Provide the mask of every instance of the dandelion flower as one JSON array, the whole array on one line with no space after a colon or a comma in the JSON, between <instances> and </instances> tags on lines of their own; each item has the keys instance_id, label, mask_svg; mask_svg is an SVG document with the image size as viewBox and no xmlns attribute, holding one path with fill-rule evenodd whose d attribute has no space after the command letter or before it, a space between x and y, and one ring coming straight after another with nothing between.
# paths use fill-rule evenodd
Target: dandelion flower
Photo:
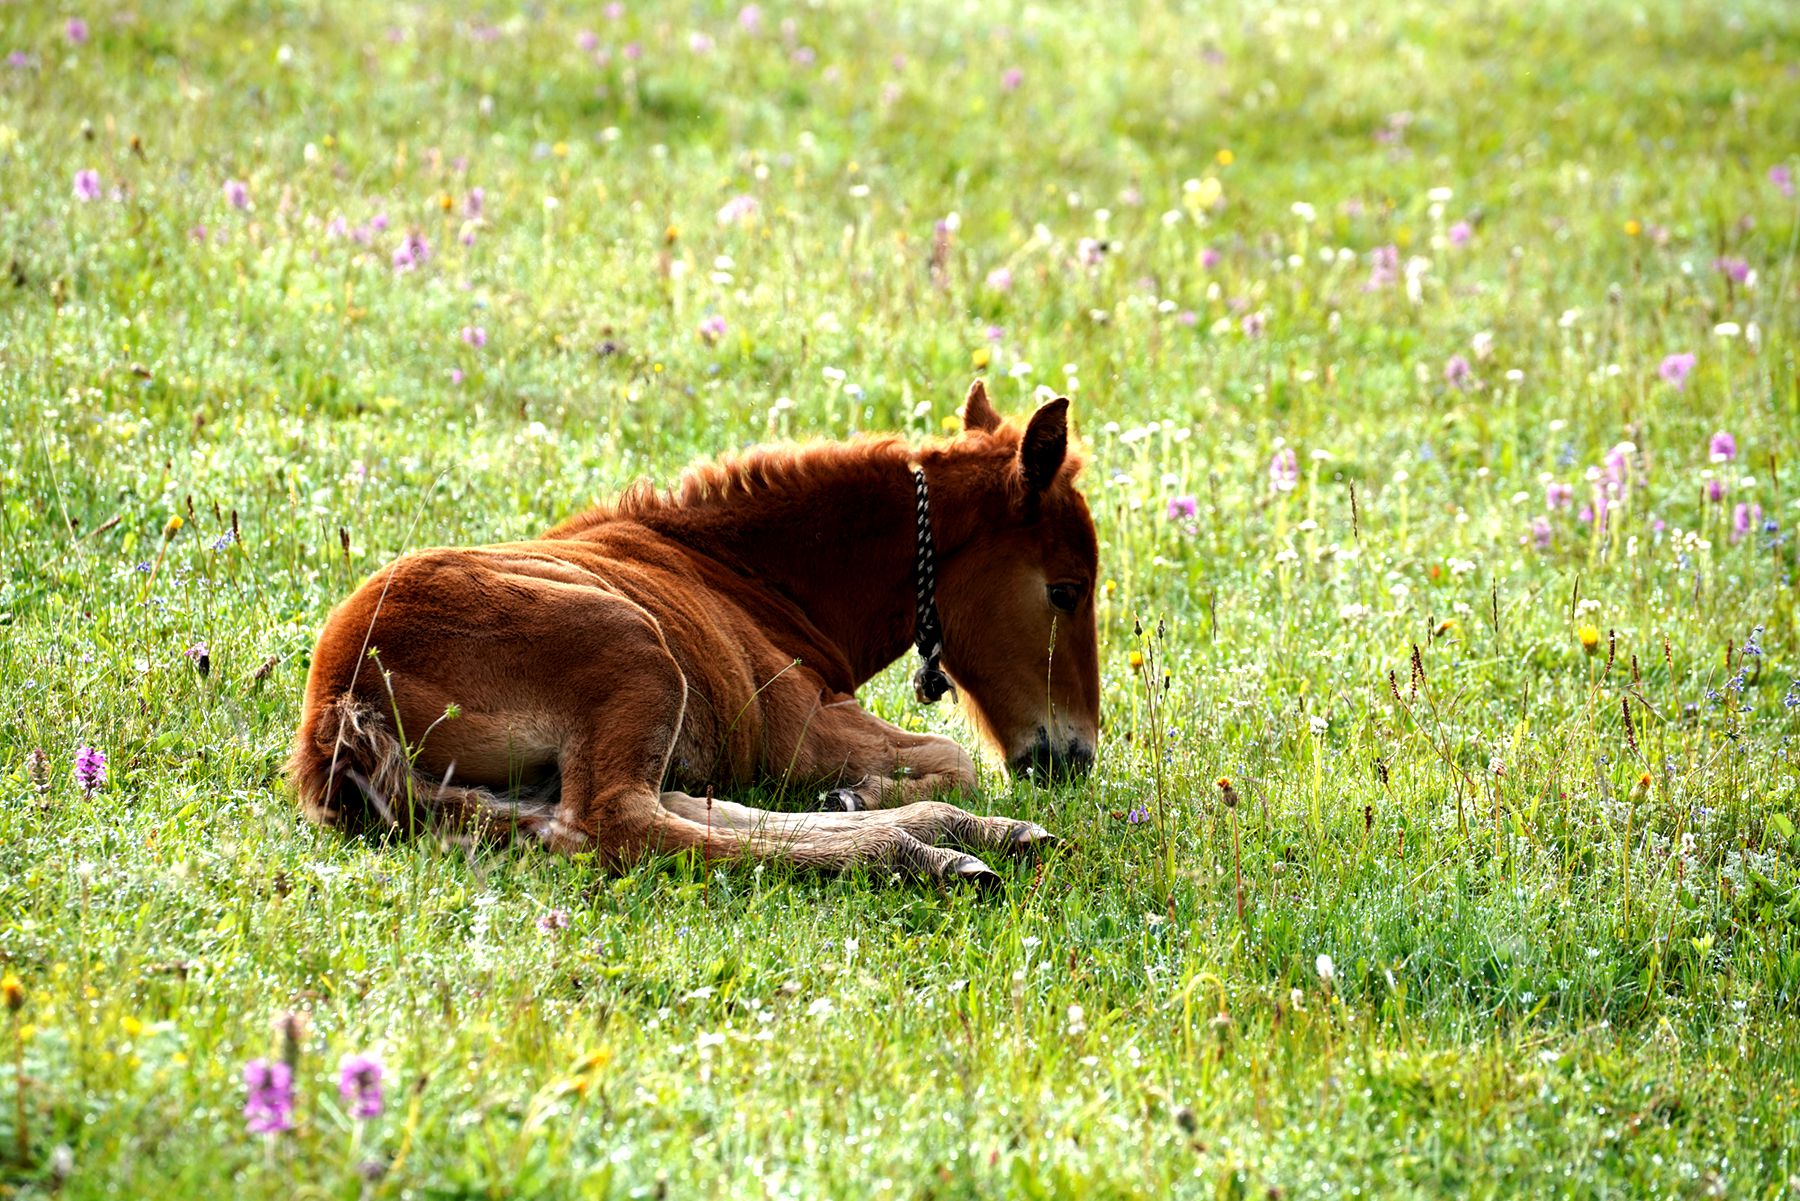
<instances>
[{"instance_id":1,"label":"dandelion flower","mask_svg":"<svg viewBox=\"0 0 1800 1201\"><path fill-rule=\"evenodd\" d=\"M1584 652L1590 656L1596 654L1601 637L1600 630L1591 624L1585 624L1577 629L1577 638Z\"/></svg>"}]
</instances>

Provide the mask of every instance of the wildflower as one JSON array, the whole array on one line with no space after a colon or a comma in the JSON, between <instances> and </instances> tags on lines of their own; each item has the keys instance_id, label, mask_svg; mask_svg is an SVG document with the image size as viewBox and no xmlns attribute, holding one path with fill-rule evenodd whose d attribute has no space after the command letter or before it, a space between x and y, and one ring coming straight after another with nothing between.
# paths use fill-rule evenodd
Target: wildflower
<instances>
[{"instance_id":1,"label":"wildflower","mask_svg":"<svg viewBox=\"0 0 1800 1201\"><path fill-rule=\"evenodd\" d=\"M183 656L191 661L199 675L205 677L209 675L211 666L209 649L206 641L202 640L195 643L183 652Z\"/></svg>"},{"instance_id":2,"label":"wildflower","mask_svg":"<svg viewBox=\"0 0 1800 1201\"><path fill-rule=\"evenodd\" d=\"M68 42L78 45L85 43L88 39L90 31L87 23L82 17L71 17L66 20L64 31Z\"/></svg>"},{"instance_id":3,"label":"wildflower","mask_svg":"<svg viewBox=\"0 0 1800 1201\"><path fill-rule=\"evenodd\" d=\"M1142 669L1144 662L1144 655L1139 651L1135 650L1129 653L1128 662L1131 669L1135 671Z\"/></svg>"},{"instance_id":4,"label":"wildflower","mask_svg":"<svg viewBox=\"0 0 1800 1201\"><path fill-rule=\"evenodd\" d=\"M83 169L75 173L72 190L74 198L85 203L99 199L102 193L101 183L97 171L90 169Z\"/></svg>"},{"instance_id":5,"label":"wildflower","mask_svg":"<svg viewBox=\"0 0 1800 1201\"><path fill-rule=\"evenodd\" d=\"M1266 319L1264 314L1260 309L1245 315L1240 323L1243 334L1248 338L1259 338L1263 333L1266 327Z\"/></svg>"},{"instance_id":6,"label":"wildflower","mask_svg":"<svg viewBox=\"0 0 1800 1201\"><path fill-rule=\"evenodd\" d=\"M747 33L754 33L758 31L762 23L763 13L759 5L752 3L744 6L740 11L737 17L737 22L740 28Z\"/></svg>"},{"instance_id":7,"label":"wildflower","mask_svg":"<svg viewBox=\"0 0 1800 1201\"><path fill-rule=\"evenodd\" d=\"M231 207L241 210L249 208L250 200L247 184L241 180L233 179L225 182L222 189L224 198Z\"/></svg>"},{"instance_id":8,"label":"wildflower","mask_svg":"<svg viewBox=\"0 0 1800 1201\"><path fill-rule=\"evenodd\" d=\"M1078 241L1077 248L1077 258L1083 266L1093 267L1101 264L1108 248L1107 243L1091 238L1083 238Z\"/></svg>"},{"instance_id":9,"label":"wildflower","mask_svg":"<svg viewBox=\"0 0 1800 1201\"><path fill-rule=\"evenodd\" d=\"M570 915L567 910L559 908L553 908L537 919L538 930L548 934L565 929L570 925Z\"/></svg>"},{"instance_id":10,"label":"wildflower","mask_svg":"<svg viewBox=\"0 0 1800 1201\"><path fill-rule=\"evenodd\" d=\"M1596 654L1600 639L1600 631L1594 626L1590 624L1585 624L1577 629L1577 638L1584 652L1590 656Z\"/></svg>"},{"instance_id":11,"label":"wildflower","mask_svg":"<svg viewBox=\"0 0 1800 1201\"><path fill-rule=\"evenodd\" d=\"M293 1129L292 1111L294 1104L292 1068L286 1062L257 1059L246 1064L243 1077L248 1094L242 1111L248 1132L255 1134L276 1134Z\"/></svg>"},{"instance_id":12,"label":"wildflower","mask_svg":"<svg viewBox=\"0 0 1800 1201\"><path fill-rule=\"evenodd\" d=\"M8 53L6 61L9 67L15 70L24 70L30 66L30 58L24 51L16 49Z\"/></svg>"},{"instance_id":13,"label":"wildflower","mask_svg":"<svg viewBox=\"0 0 1800 1201\"><path fill-rule=\"evenodd\" d=\"M599 47L599 39L597 34L591 30L584 29L577 34L576 44L582 52L591 53Z\"/></svg>"},{"instance_id":14,"label":"wildflower","mask_svg":"<svg viewBox=\"0 0 1800 1201\"><path fill-rule=\"evenodd\" d=\"M704 32L695 31L690 33L688 41L690 51L696 54L707 54L713 50L715 44L712 38Z\"/></svg>"},{"instance_id":15,"label":"wildflower","mask_svg":"<svg viewBox=\"0 0 1800 1201\"><path fill-rule=\"evenodd\" d=\"M379 1116L383 1108L382 1082L384 1075L384 1065L378 1057L366 1053L345 1055L340 1061L338 1073L338 1088L341 1098L348 1104L350 1117L357 1120L367 1120Z\"/></svg>"},{"instance_id":16,"label":"wildflower","mask_svg":"<svg viewBox=\"0 0 1800 1201\"><path fill-rule=\"evenodd\" d=\"M1400 280L1400 267L1399 250L1397 245L1390 244L1371 251L1371 269L1369 279L1365 285L1365 290L1376 290L1391 286Z\"/></svg>"},{"instance_id":17,"label":"wildflower","mask_svg":"<svg viewBox=\"0 0 1800 1201\"><path fill-rule=\"evenodd\" d=\"M755 216L759 207L757 200L750 195L738 195L727 201L718 211L716 215L717 223L721 226L748 225Z\"/></svg>"},{"instance_id":18,"label":"wildflower","mask_svg":"<svg viewBox=\"0 0 1800 1201\"><path fill-rule=\"evenodd\" d=\"M1215 785L1221 792L1223 801L1227 808L1234 809L1239 805L1240 799L1229 777L1221 776L1215 780Z\"/></svg>"},{"instance_id":19,"label":"wildflower","mask_svg":"<svg viewBox=\"0 0 1800 1201\"><path fill-rule=\"evenodd\" d=\"M1547 507L1554 509L1567 508L1572 504L1574 493L1573 485L1559 482L1552 482L1546 485L1545 500Z\"/></svg>"},{"instance_id":20,"label":"wildflower","mask_svg":"<svg viewBox=\"0 0 1800 1201\"><path fill-rule=\"evenodd\" d=\"M1717 503L1723 500L1726 490L1724 481L1717 477L1709 477L1704 483L1702 491L1703 499L1709 503Z\"/></svg>"},{"instance_id":21,"label":"wildflower","mask_svg":"<svg viewBox=\"0 0 1800 1201\"><path fill-rule=\"evenodd\" d=\"M90 795L105 784L107 777L107 760L104 752L96 748L84 745L77 749L75 758L74 773L77 784L85 795Z\"/></svg>"},{"instance_id":22,"label":"wildflower","mask_svg":"<svg viewBox=\"0 0 1800 1201\"><path fill-rule=\"evenodd\" d=\"M467 325L461 328L460 337L465 344L477 349L483 348L487 343L488 338L484 327L478 325L472 326Z\"/></svg>"},{"instance_id":23,"label":"wildflower","mask_svg":"<svg viewBox=\"0 0 1800 1201\"><path fill-rule=\"evenodd\" d=\"M1737 456L1737 445L1733 435L1725 431L1718 431L1713 434L1709 442L1709 454L1712 461L1716 463L1728 462Z\"/></svg>"},{"instance_id":24,"label":"wildflower","mask_svg":"<svg viewBox=\"0 0 1800 1201\"><path fill-rule=\"evenodd\" d=\"M1268 473L1271 490L1282 493L1293 491L1297 486L1299 473L1297 455L1291 447L1283 447L1275 453L1269 464Z\"/></svg>"},{"instance_id":25,"label":"wildflower","mask_svg":"<svg viewBox=\"0 0 1800 1201\"><path fill-rule=\"evenodd\" d=\"M1731 540L1734 544L1762 524L1762 510L1760 504L1741 502L1734 507Z\"/></svg>"},{"instance_id":26,"label":"wildflower","mask_svg":"<svg viewBox=\"0 0 1800 1201\"><path fill-rule=\"evenodd\" d=\"M0 998L9 1012L16 1013L24 1006L25 992L21 978L15 973L8 972L0 981Z\"/></svg>"},{"instance_id":27,"label":"wildflower","mask_svg":"<svg viewBox=\"0 0 1800 1201\"><path fill-rule=\"evenodd\" d=\"M1661 362L1658 368L1658 377L1678 390L1684 389L1686 380L1698 361L1693 353L1680 353L1667 355Z\"/></svg>"},{"instance_id":28,"label":"wildflower","mask_svg":"<svg viewBox=\"0 0 1800 1201\"><path fill-rule=\"evenodd\" d=\"M1541 551L1548 550L1552 541L1552 528L1546 517L1539 516L1531 523L1531 536L1534 546Z\"/></svg>"},{"instance_id":29,"label":"wildflower","mask_svg":"<svg viewBox=\"0 0 1800 1201\"><path fill-rule=\"evenodd\" d=\"M1467 245L1472 238L1472 226L1466 221L1458 221L1450 227L1447 233L1449 243L1453 246L1460 247Z\"/></svg>"},{"instance_id":30,"label":"wildflower","mask_svg":"<svg viewBox=\"0 0 1800 1201\"><path fill-rule=\"evenodd\" d=\"M1315 969L1322 983L1328 988L1335 982L1335 966L1332 958L1329 954L1321 953L1315 958Z\"/></svg>"},{"instance_id":31,"label":"wildflower","mask_svg":"<svg viewBox=\"0 0 1800 1201\"><path fill-rule=\"evenodd\" d=\"M472 220L482 217L485 206L485 190L481 187L472 187L465 197L463 205L464 216Z\"/></svg>"},{"instance_id":32,"label":"wildflower","mask_svg":"<svg viewBox=\"0 0 1800 1201\"><path fill-rule=\"evenodd\" d=\"M711 314L701 320L698 326L698 333L702 340L709 344L716 343L727 331L727 323L721 314Z\"/></svg>"},{"instance_id":33,"label":"wildflower","mask_svg":"<svg viewBox=\"0 0 1800 1201\"><path fill-rule=\"evenodd\" d=\"M1767 175L1768 180L1786 198L1793 198L1796 192L1793 174L1788 166L1781 164L1777 164L1769 168Z\"/></svg>"},{"instance_id":34,"label":"wildflower","mask_svg":"<svg viewBox=\"0 0 1800 1201\"><path fill-rule=\"evenodd\" d=\"M1197 499L1190 495L1171 497L1168 503L1167 513L1170 520L1193 519L1197 514Z\"/></svg>"},{"instance_id":35,"label":"wildflower","mask_svg":"<svg viewBox=\"0 0 1800 1201\"><path fill-rule=\"evenodd\" d=\"M1022 70L1017 67L1007 68L1001 78L1001 85L1004 90L1009 92L1018 90L1022 84L1024 76Z\"/></svg>"},{"instance_id":36,"label":"wildflower","mask_svg":"<svg viewBox=\"0 0 1800 1201\"><path fill-rule=\"evenodd\" d=\"M985 279L986 286L991 290L999 292L1009 291L1013 285L1013 275L1009 269L1003 266L992 269L987 275Z\"/></svg>"},{"instance_id":37,"label":"wildflower","mask_svg":"<svg viewBox=\"0 0 1800 1201\"><path fill-rule=\"evenodd\" d=\"M1460 355L1453 355L1447 362L1444 369L1444 376L1447 383L1460 390L1468 388L1473 379L1472 367L1466 358Z\"/></svg>"},{"instance_id":38,"label":"wildflower","mask_svg":"<svg viewBox=\"0 0 1800 1201\"><path fill-rule=\"evenodd\" d=\"M1747 261L1743 258L1731 256L1725 256L1714 259L1712 266L1715 270L1724 274L1734 282L1739 283L1745 283L1751 274L1751 268Z\"/></svg>"},{"instance_id":39,"label":"wildflower","mask_svg":"<svg viewBox=\"0 0 1800 1201\"><path fill-rule=\"evenodd\" d=\"M1475 334L1471 339L1471 348L1477 360L1484 361L1491 356L1495 342L1494 334L1490 331L1482 331Z\"/></svg>"},{"instance_id":40,"label":"wildflower","mask_svg":"<svg viewBox=\"0 0 1800 1201\"><path fill-rule=\"evenodd\" d=\"M41 795L48 793L50 786L49 758L41 748L33 748L26 756L28 778L34 791Z\"/></svg>"},{"instance_id":41,"label":"wildflower","mask_svg":"<svg viewBox=\"0 0 1800 1201\"><path fill-rule=\"evenodd\" d=\"M1201 252L1200 260L1202 267L1209 270L1217 266L1221 259L1221 254L1216 248L1208 247Z\"/></svg>"},{"instance_id":42,"label":"wildflower","mask_svg":"<svg viewBox=\"0 0 1800 1201\"><path fill-rule=\"evenodd\" d=\"M1128 824L1141 824L1148 820L1149 816L1147 809L1140 807L1136 807L1131 810L1127 817Z\"/></svg>"}]
</instances>

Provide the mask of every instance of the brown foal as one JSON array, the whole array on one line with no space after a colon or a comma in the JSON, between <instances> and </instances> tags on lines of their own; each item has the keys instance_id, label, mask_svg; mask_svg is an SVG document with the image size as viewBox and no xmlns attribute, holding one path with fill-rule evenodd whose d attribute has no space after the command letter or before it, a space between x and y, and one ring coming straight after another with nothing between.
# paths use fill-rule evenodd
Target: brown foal
<instances>
[{"instance_id":1,"label":"brown foal","mask_svg":"<svg viewBox=\"0 0 1800 1201\"><path fill-rule=\"evenodd\" d=\"M1021 428L998 417L979 380L968 390L961 435L912 447L890 438L763 449L691 470L670 494L640 487L529 542L411 552L377 572L329 615L314 654L289 770L306 817L357 831L444 826L478 836L529 836L560 852L593 851L614 865L649 851L695 850L706 857L768 857L831 870L861 863L932 878L995 881L980 852L1029 854L1052 839L1038 824L972 814L936 798L976 789L973 761L952 739L905 731L862 710L854 690L916 643L927 662L918 675L923 700L954 682L975 722L1015 772L1043 778L1085 772L1095 752L1099 696L1094 606L1097 539L1067 448L1067 399L1049 401ZM712 797L757 782L795 783L819 794L828 812L772 813Z\"/></svg>"}]
</instances>

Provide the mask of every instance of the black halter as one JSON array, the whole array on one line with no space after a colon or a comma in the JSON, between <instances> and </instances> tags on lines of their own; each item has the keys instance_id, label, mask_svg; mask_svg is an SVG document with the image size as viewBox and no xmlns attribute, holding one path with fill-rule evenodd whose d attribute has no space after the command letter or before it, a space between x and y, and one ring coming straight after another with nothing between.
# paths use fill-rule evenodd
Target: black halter
<instances>
[{"instance_id":1,"label":"black halter","mask_svg":"<svg viewBox=\"0 0 1800 1201\"><path fill-rule=\"evenodd\" d=\"M943 635L935 600L935 558L929 511L928 489L923 468L915 468L913 474L916 490L916 544L914 570L917 605L914 643L923 662L914 675L915 694L922 704L931 704L953 690L953 685L940 666L943 649Z\"/></svg>"}]
</instances>

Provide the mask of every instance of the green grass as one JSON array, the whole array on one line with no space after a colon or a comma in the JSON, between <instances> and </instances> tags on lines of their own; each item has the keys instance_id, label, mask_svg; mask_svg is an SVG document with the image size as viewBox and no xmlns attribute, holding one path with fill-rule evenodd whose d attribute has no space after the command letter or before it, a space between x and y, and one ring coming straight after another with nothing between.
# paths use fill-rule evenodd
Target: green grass
<instances>
[{"instance_id":1,"label":"green grass","mask_svg":"<svg viewBox=\"0 0 1800 1201\"><path fill-rule=\"evenodd\" d=\"M1800 1183L1800 877L1795 523L1800 522L1797 207L1769 168L1800 172L1800 12L1785 3L1208 5L767 4L757 32L714 5L472 9L202 1L93 7L80 45L46 5L0 5L0 134L0 823L0 967L23 991L0 1031L0 1196L500 1196L1788 1196ZM1004 411L1025 412L1040 385L1073 394L1102 541L1104 746L1089 782L1043 793L989 768L977 807L1042 820L1069 846L991 898L765 869L648 862L618 877L540 853L350 843L300 824L280 774L313 638L331 602L403 548L527 536L633 481L770 437L937 431L983 363ZM242 1065L282 1051L273 1021L302 1012L294 1132L246 1133ZM385 1113L356 1123L336 1096L338 1057L366 1049L389 1066ZM865 691L891 720L973 738L954 713L914 705L901 665ZM1626 481L1604 527L1577 517L1619 442ZM72 764L84 744L108 755L106 785L84 796ZM397 274L391 256L408 230L430 242L429 262ZM1281 446L1298 450L1298 487L1274 491L1267 468ZM1674 353L1698 356L1683 389L1657 376ZM759 206L741 227L716 216L738 194ZM1575 485L1570 509L1546 507L1546 479ZM1708 461L1714 431L1736 435L1736 459ZM1773 525L1733 536L1739 503ZM1399 278L1369 287L1381 246Z\"/></svg>"}]
</instances>

